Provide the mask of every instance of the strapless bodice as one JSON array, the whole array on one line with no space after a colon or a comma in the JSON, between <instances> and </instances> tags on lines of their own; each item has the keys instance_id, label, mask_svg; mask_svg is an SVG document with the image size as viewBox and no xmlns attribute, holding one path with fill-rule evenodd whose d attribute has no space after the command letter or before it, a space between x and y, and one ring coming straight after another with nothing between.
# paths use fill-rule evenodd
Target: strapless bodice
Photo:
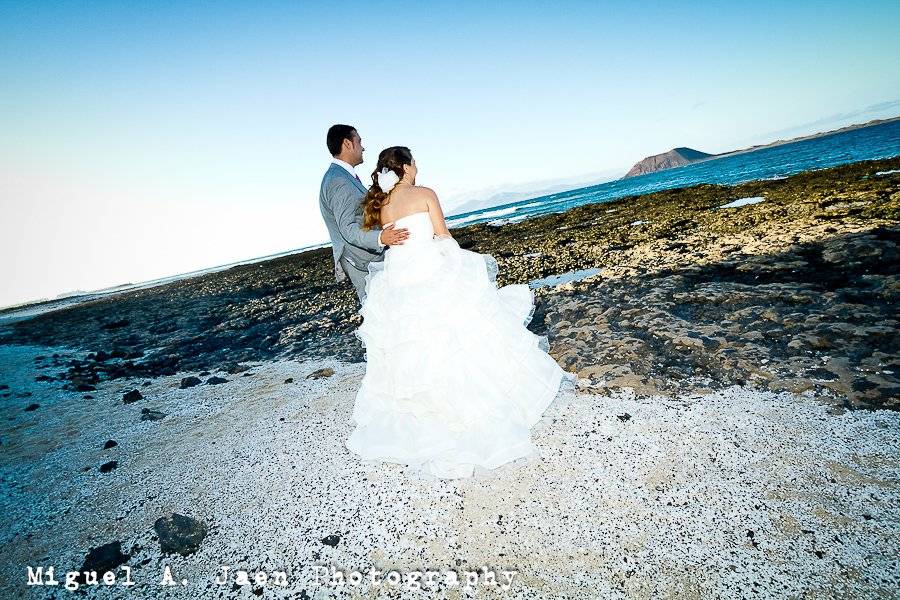
<instances>
[{"instance_id":1,"label":"strapless bodice","mask_svg":"<svg viewBox=\"0 0 900 600\"><path fill-rule=\"evenodd\" d=\"M402 217L394 221L395 229L400 229L404 228L408 229L409 236L400 246L392 246L392 248L402 247L411 242L416 242L429 241L433 239L434 233L433 225L428 211L419 211Z\"/></svg>"}]
</instances>

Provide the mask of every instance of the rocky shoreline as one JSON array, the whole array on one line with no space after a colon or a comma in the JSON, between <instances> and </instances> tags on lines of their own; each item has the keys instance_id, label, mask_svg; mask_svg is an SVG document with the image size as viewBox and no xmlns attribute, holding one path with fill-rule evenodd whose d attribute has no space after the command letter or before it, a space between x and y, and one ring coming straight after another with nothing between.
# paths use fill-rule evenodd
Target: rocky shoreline
<instances>
[{"instance_id":1,"label":"rocky shoreline","mask_svg":"<svg viewBox=\"0 0 900 600\"><path fill-rule=\"evenodd\" d=\"M900 171L900 156L731 186L703 185L594 204L501 226L479 224L452 230L461 247L495 256L499 264L498 284L523 283L575 270L599 269L599 273L581 281L536 289L538 308L530 327L550 340L551 354L567 369L578 373L583 388L599 393L630 386L639 394L704 393L737 384L773 391L810 391L838 408L900 408L900 273ZM9 324L0 333L0 343L69 347L73 352L35 356L36 382L90 394L102 380L138 380L192 371L205 378L218 371L224 380L247 369L243 363L273 359L336 359L352 363L364 361L364 350L353 334L360 321L350 283L334 283L328 247L95 300ZM757 203L731 208L717 208L741 198L764 198ZM0 389L0 397L23 397L27 390Z\"/></svg>"}]
</instances>

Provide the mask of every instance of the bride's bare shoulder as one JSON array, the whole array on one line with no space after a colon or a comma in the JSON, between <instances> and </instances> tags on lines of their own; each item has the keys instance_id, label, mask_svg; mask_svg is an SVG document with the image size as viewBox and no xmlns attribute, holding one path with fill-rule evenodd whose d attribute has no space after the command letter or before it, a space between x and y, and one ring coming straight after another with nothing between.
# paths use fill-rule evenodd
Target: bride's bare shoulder
<instances>
[{"instance_id":1,"label":"bride's bare shoulder","mask_svg":"<svg viewBox=\"0 0 900 600\"><path fill-rule=\"evenodd\" d=\"M430 199L437 200L437 196L433 189L423 186L415 186L415 190L420 194Z\"/></svg>"}]
</instances>

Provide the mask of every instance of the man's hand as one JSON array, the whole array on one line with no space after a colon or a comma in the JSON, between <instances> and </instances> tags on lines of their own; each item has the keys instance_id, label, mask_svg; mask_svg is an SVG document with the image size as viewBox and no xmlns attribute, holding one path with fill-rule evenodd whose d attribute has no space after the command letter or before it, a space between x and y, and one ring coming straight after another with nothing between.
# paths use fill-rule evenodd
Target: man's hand
<instances>
[{"instance_id":1,"label":"man's hand","mask_svg":"<svg viewBox=\"0 0 900 600\"><path fill-rule=\"evenodd\" d=\"M402 245L403 241L408 238L408 231L406 228L394 229L394 223L390 223L383 228L380 237L381 242L386 245Z\"/></svg>"}]
</instances>

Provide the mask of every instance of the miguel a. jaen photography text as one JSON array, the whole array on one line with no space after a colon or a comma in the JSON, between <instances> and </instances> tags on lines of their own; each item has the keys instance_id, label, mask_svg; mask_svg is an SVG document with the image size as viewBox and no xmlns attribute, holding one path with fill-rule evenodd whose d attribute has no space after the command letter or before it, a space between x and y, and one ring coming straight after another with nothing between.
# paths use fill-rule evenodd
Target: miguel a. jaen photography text
<instances>
[{"instance_id":1,"label":"miguel a. jaen photography text","mask_svg":"<svg viewBox=\"0 0 900 600\"><path fill-rule=\"evenodd\" d=\"M509 590L518 571L505 569L495 570L485 566L471 570L443 570L381 571L371 567L367 570L340 570L331 565L312 565L314 582L319 587L373 586L403 587L407 589L431 589L440 586L451 588L470 589L481 586ZM26 566L26 586L60 586L69 591L76 591L82 586L118 586L127 588L139 584L133 578L131 566L123 565L114 571L65 571L62 580L57 579L56 566ZM213 575L213 583L223 585L229 584L261 586L288 586L288 579L285 571L246 571L221 564L219 573ZM160 586L189 586L188 579L178 579L169 565L165 565L159 577L150 582Z\"/></svg>"}]
</instances>

